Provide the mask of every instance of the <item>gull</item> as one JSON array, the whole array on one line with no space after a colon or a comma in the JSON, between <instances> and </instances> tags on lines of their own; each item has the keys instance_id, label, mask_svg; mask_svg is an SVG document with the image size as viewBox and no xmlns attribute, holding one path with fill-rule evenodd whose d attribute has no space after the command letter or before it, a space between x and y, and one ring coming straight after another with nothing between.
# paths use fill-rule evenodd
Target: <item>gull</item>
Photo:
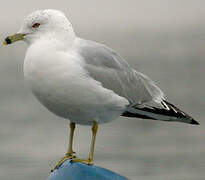
<instances>
[{"instance_id":1,"label":"gull","mask_svg":"<svg viewBox=\"0 0 205 180\"><path fill-rule=\"evenodd\" d=\"M145 75L132 68L123 58L110 48L102 44L77 37L70 22L62 11L50 9L45 10L37 10L26 17L19 31L15 34L6 38L2 44L6 45L22 40L28 44L24 62L24 76L29 85L34 96L50 111L56 115L66 119L70 120L70 128L69 147L65 156L58 163L54 169L60 167L62 163L69 159L75 162L81 162L90 165L94 163L94 150L98 124L107 123L121 116L136 118L169 121L177 121L196 125L200 124L190 116L172 104L168 102L164 94L156 84L155 82ZM90 151L88 159L83 159L77 158L73 150L73 137L76 124L92 126L92 138Z\"/></svg>"}]
</instances>

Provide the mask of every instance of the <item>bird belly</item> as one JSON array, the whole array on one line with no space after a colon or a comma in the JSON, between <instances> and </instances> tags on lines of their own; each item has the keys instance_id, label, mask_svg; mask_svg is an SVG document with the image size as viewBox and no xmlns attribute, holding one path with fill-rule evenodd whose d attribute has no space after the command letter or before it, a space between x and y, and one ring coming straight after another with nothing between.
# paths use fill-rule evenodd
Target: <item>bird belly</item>
<instances>
[{"instance_id":1,"label":"bird belly","mask_svg":"<svg viewBox=\"0 0 205 180\"><path fill-rule=\"evenodd\" d=\"M40 102L49 110L55 114L59 116L70 120L79 124L89 125L93 123L93 121L98 121L98 123L103 123L108 122L115 119L123 113L128 103L126 99L117 95L113 91L103 88L100 83L94 80L87 75L84 71L82 67L79 62L77 63L61 60L59 59L56 63L50 58L49 62L41 60L36 60L26 59L24 65L24 75L26 80L29 84L33 93Z\"/></svg>"}]
</instances>

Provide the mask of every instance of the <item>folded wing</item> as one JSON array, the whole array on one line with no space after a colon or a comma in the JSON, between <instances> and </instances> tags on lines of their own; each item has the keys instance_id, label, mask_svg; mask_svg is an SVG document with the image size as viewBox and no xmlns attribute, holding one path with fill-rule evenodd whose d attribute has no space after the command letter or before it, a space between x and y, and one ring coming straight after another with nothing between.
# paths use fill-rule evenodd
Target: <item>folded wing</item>
<instances>
[{"instance_id":1,"label":"folded wing","mask_svg":"<svg viewBox=\"0 0 205 180\"><path fill-rule=\"evenodd\" d=\"M171 104L166 101L163 93L152 80L143 74L131 68L127 62L111 49L104 45L82 39L78 39L78 43L77 44L79 51L78 53L80 54L84 62L84 67L90 76L101 83L103 87L111 90L120 96L124 97L128 100L130 104L126 111L121 115L124 116L141 118L162 120L169 121L177 121L195 124L193 119L189 116Z\"/></svg>"}]
</instances>

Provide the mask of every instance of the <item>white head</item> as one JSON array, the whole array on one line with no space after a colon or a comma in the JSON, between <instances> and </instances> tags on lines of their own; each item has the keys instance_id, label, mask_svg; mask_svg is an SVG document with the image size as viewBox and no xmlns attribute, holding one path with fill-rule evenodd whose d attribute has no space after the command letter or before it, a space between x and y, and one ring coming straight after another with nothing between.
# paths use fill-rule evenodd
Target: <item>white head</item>
<instances>
[{"instance_id":1,"label":"white head","mask_svg":"<svg viewBox=\"0 0 205 180\"><path fill-rule=\"evenodd\" d=\"M71 40L75 37L75 33L74 32L71 24L66 17L61 11L49 9L47 10L38 10L32 13L28 16L25 19L19 31L15 35L7 37L4 42L5 45L8 44L21 40L23 40L28 43L31 44L37 40L41 38L46 38L48 39L52 37L52 39L62 39L67 41Z\"/></svg>"}]
</instances>

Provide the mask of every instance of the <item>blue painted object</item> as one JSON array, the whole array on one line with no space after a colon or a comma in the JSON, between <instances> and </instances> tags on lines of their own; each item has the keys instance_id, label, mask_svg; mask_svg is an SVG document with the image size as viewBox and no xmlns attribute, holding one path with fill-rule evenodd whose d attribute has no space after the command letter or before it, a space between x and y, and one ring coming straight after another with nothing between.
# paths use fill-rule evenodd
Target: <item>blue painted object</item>
<instances>
[{"instance_id":1,"label":"blue painted object","mask_svg":"<svg viewBox=\"0 0 205 180\"><path fill-rule=\"evenodd\" d=\"M53 172L52 172L47 180L128 180L128 179L124 177L109 170L93 165L87 165L82 163L76 162L72 162L69 160L67 160L57 169Z\"/></svg>"}]
</instances>

